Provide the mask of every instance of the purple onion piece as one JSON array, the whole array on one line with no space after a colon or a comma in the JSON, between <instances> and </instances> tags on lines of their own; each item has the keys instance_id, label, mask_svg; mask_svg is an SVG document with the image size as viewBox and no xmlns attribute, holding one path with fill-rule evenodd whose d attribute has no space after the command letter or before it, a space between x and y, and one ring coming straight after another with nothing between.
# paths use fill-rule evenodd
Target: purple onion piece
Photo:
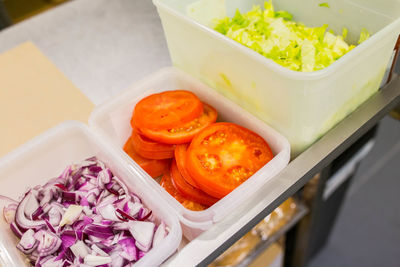
<instances>
[{"instance_id":1,"label":"purple onion piece","mask_svg":"<svg viewBox=\"0 0 400 267\"><path fill-rule=\"evenodd\" d=\"M93 173L95 175L99 175L97 174L103 170L102 167L94 165L89 167L89 171Z\"/></svg>"},{"instance_id":2,"label":"purple onion piece","mask_svg":"<svg viewBox=\"0 0 400 267\"><path fill-rule=\"evenodd\" d=\"M48 220L45 220L46 225L48 228L52 233L56 233L56 230L55 229Z\"/></svg>"},{"instance_id":3,"label":"purple onion piece","mask_svg":"<svg viewBox=\"0 0 400 267\"><path fill-rule=\"evenodd\" d=\"M27 218L26 219L25 213L25 209L27 205L32 193L29 191L24 197L18 206L16 211L15 218L17 225L25 229L34 228L39 228L44 226L47 224L42 220L38 220L34 221Z\"/></svg>"},{"instance_id":4,"label":"purple onion piece","mask_svg":"<svg viewBox=\"0 0 400 267\"><path fill-rule=\"evenodd\" d=\"M32 229L28 229L22 236L21 239L17 245L17 248L25 254L29 254L35 250L37 245L37 241L34 236L35 234L35 233Z\"/></svg>"},{"instance_id":5,"label":"purple onion piece","mask_svg":"<svg viewBox=\"0 0 400 267\"><path fill-rule=\"evenodd\" d=\"M133 238L126 238L119 241L118 242L122 249L121 256L129 261L137 261L138 259L138 249L137 249L135 244L136 240Z\"/></svg>"},{"instance_id":6,"label":"purple onion piece","mask_svg":"<svg viewBox=\"0 0 400 267\"><path fill-rule=\"evenodd\" d=\"M32 214L32 218L33 220L37 220L42 213L43 213L43 209L42 206L39 206L37 210Z\"/></svg>"},{"instance_id":7,"label":"purple onion piece","mask_svg":"<svg viewBox=\"0 0 400 267\"><path fill-rule=\"evenodd\" d=\"M140 221L144 221L148 219L148 217L149 219L152 214L152 211L151 211L149 212L144 216L143 217L138 219Z\"/></svg>"},{"instance_id":8,"label":"purple onion piece","mask_svg":"<svg viewBox=\"0 0 400 267\"><path fill-rule=\"evenodd\" d=\"M62 243L61 239L55 234L47 231L41 230L40 230L34 234L35 239L39 242L37 249L37 252L38 250L40 256L45 256L50 255L57 251L61 245Z\"/></svg>"}]
</instances>

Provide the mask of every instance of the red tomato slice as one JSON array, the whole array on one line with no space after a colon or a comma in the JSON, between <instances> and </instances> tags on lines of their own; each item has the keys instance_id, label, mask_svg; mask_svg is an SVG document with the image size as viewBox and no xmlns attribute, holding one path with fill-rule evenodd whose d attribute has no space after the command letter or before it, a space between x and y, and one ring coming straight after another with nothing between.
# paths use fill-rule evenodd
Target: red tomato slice
<instances>
[{"instance_id":1,"label":"red tomato slice","mask_svg":"<svg viewBox=\"0 0 400 267\"><path fill-rule=\"evenodd\" d=\"M173 158L174 154L175 145L165 144L159 143L149 139L141 135L135 130L133 130L131 138L132 142L133 149L141 156L145 158L154 159L160 159Z\"/></svg>"},{"instance_id":2,"label":"red tomato slice","mask_svg":"<svg viewBox=\"0 0 400 267\"><path fill-rule=\"evenodd\" d=\"M181 144L190 142L196 134L209 125L215 122L217 118L217 112L214 108L207 104L203 103L204 108L202 114L198 117L185 124L170 128L159 130L155 130L148 128L140 128L139 131L141 134L155 141L168 144Z\"/></svg>"},{"instance_id":3,"label":"red tomato slice","mask_svg":"<svg viewBox=\"0 0 400 267\"><path fill-rule=\"evenodd\" d=\"M155 178L160 176L169 171L171 160L169 159L155 160L157 159L148 159L144 158L137 154L134 150L131 142L131 138L129 138L125 144L123 148L126 153L143 169L152 177Z\"/></svg>"},{"instance_id":4,"label":"red tomato slice","mask_svg":"<svg viewBox=\"0 0 400 267\"><path fill-rule=\"evenodd\" d=\"M210 206L214 204L219 200L215 198L208 195L202 191L192 186L188 183L184 179L179 171L175 161L173 161L171 167L170 175L173 183L176 189L186 198L201 204L208 206Z\"/></svg>"},{"instance_id":5,"label":"red tomato slice","mask_svg":"<svg viewBox=\"0 0 400 267\"><path fill-rule=\"evenodd\" d=\"M187 151L187 158L186 162L188 171L198 186L206 193L217 198L221 198L228 194L252 175L273 158L273 154L266 141L257 134L247 129L232 123L214 123L203 130L194 137Z\"/></svg>"},{"instance_id":6,"label":"red tomato slice","mask_svg":"<svg viewBox=\"0 0 400 267\"><path fill-rule=\"evenodd\" d=\"M196 188L199 189L199 187L190 175L187 170L186 161L186 154L189 144L183 144L181 145L177 145L175 149L175 158L178 169L180 173L187 183Z\"/></svg>"},{"instance_id":7,"label":"red tomato slice","mask_svg":"<svg viewBox=\"0 0 400 267\"><path fill-rule=\"evenodd\" d=\"M186 123L199 116L200 116L203 111L203 105L196 95L188 91L182 90L177 90L173 91L167 91L160 93L151 95L144 98L136 104L131 122L132 126L135 126L139 128L162 129L179 125Z\"/></svg>"},{"instance_id":8,"label":"red tomato slice","mask_svg":"<svg viewBox=\"0 0 400 267\"><path fill-rule=\"evenodd\" d=\"M199 211L207 209L207 207L205 206L190 200L181 195L174 186L172 182L171 177L169 172L168 172L163 175L163 176L161 180L161 186L172 196L186 208L195 211Z\"/></svg>"}]
</instances>

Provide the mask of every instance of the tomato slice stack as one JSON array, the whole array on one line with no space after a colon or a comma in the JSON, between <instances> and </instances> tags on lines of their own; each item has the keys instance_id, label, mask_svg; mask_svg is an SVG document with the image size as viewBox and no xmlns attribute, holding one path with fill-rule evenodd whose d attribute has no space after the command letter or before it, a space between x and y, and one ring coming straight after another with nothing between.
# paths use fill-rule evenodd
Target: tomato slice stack
<instances>
[{"instance_id":1,"label":"tomato slice stack","mask_svg":"<svg viewBox=\"0 0 400 267\"><path fill-rule=\"evenodd\" d=\"M135 105L131 121L132 134L124 146L124 151L154 178L162 175L161 186L187 209L198 211L206 209L233 190L247 179L274 157L267 142L257 134L247 129L232 123L216 123L218 113L213 107L203 102L193 93L183 90L175 90L150 95L144 98Z\"/></svg>"},{"instance_id":2,"label":"tomato slice stack","mask_svg":"<svg viewBox=\"0 0 400 267\"><path fill-rule=\"evenodd\" d=\"M134 161L152 177L158 177L162 175L169 170L171 159L151 159L145 158L140 155L133 149L132 140L130 137L125 144L123 149Z\"/></svg>"}]
</instances>

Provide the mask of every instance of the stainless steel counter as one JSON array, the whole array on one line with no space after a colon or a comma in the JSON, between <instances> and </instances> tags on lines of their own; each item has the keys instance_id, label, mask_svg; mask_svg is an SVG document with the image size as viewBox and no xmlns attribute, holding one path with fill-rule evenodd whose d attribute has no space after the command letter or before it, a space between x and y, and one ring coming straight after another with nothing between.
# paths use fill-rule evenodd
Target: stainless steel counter
<instances>
[{"instance_id":1,"label":"stainless steel counter","mask_svg":"<svg viewBox=\"0 0 400 267\"><path fill-rule=\"evenodd\" d=\"M171 65L161 25L155 8L149 0L75 0L60 6L48 12L9 28L0 32L0 53L25 41L30 40L79 88L96 104L98 104L128 87L131 83L160 68ZM395 103L400 101L400 79L396 78L392 83L373 97L310 148L290 163L279 176L263 186L250 200L240 206L231 214L212 228L191 242L167 261L166 266L182 266L205 265L221 253L288 197L298 190L316 173L330 162L383 117ZM273 188L272 193L265 195L265 188Z\"/></svg>"},{"instance_id":2,"label":"stainless steel counter","mask_svg":"<svg viewBox=\"0 0 400 267\"><path fill-rule=\"evenodd\" d=\"M85 94L97 105L126 88L134 81L162 67L171 65L165 39L159 18L155 8L150 0L73 0L44 13L15 25L0 32L0 53L26 41L30 40Z\"/></svg>"}]
</instances>

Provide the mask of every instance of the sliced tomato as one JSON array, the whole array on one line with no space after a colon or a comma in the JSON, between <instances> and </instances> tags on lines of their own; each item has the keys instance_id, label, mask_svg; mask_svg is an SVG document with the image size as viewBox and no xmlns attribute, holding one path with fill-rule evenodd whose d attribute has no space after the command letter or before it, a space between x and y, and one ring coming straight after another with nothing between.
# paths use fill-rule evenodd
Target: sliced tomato
<instances>
[{"instance_id":1,"label":"sliced tomato","mask_svg":"<svg viewBox=\"0 0 400 267\"><path fill-rule=\"evenodd\" d=\"M186 154L189 144L180 144L182 145L177 145L175 149L175 158L178 169L180 173L187 183L188 183L192 186L199 189L199 187L188 172L186 168L187 168L186 163Z\"/></svg>"},{"instance_id":2,"label":"sliced tomato","mask_svg":"<svg viewBox=\"0 0 400 267\"><path fill-rule=\"evenodd\" d=\"M172 196L186 208L195 211L199 211L207 209L207 206L202 205L186 198L177 191L172 182L171 177L169 172L168 172L163 175L163 176L161 180L161 186Z\"/></svg>"},{"instance_id":3,"label":"sliced tomato","mask_svg":"<svg viewBox=\"0 0 400 267\"><path fill-rule=\"evenodd\" d=\"M134 129L131 136L133 149L141 156L145 158L154 159L165 159L174 157L174 152L175 146L168 144L164 144L151 140L146 137L141 135Z\"/></svg>"},{"instance_id":4,"label":"sliced tomato","mask_svg":"<svg viewBox=\"0 0 400 267\"><path fill-rule=\"evenodd\" d=\"M187 151L187 170L198 186L206 193L217 198L221 198L228 194L252 175L273 158L272 152L269 146L265 140L257 134L247 129L232 123L214 123L204 129L194 137Z\"/></svg>"},{"instance_id":5,"label":"sliced tomato","mask_svg":"<svg viewBox=\"0 0 400 267\"><path fill-rule=\"evenodd\" d=\"M218 199L210 196L202 191L192 186L188 183L184 179L179 171L175 161L173 160L171 167L170 175L173 183L175 187L182 195L188 199L207 206L210 206L214 204L218 201Z\"/></svg>"},{"instance_id":6,"label":"sliced tomato","mask_svg":"<svg viewBox=\"0 0 400 267\"><path fill-rule=\"evenodd\" d=\"M177 90L173 91L167 91L160 93L151 95L144 98L137 103L134 109L131 124L139 128L162 129L179 125L186 123L201 115L203 111L203 105L196 95L188 91L182 90Z\"/></svg>"},{"instance_id":7,"label":"sliced tomato","mask_svg":"<svg viewBox=\"0 0 400 267\"><path fill-rule=\"evenodd\" d=\"M140 128L139 131L141 134L151 139L162 143L171 144L181 144L190 142L196 134L209 125L215 122L217 118L217 111L211 106L207 104L203 103L203 113L198 117L194 119L187 123L171 128L164 129L160 130L156 130L149 128Z\"/></svg>"},{"instance_id":8,"label":"sliced tomato","mask_svg":"<svg viewBox=\"0 0 400 267\"><path fill-rule=\"evenodd\" d=\"M123 148L126 153L143 169L152 177L154 178L158 177L162 175L166 172L169 172L171 160L169 159L155 160L157 159L147 159L142 157L134 151L131 141L130 137L125 144Z\"/></svg>"}]
</instances>

